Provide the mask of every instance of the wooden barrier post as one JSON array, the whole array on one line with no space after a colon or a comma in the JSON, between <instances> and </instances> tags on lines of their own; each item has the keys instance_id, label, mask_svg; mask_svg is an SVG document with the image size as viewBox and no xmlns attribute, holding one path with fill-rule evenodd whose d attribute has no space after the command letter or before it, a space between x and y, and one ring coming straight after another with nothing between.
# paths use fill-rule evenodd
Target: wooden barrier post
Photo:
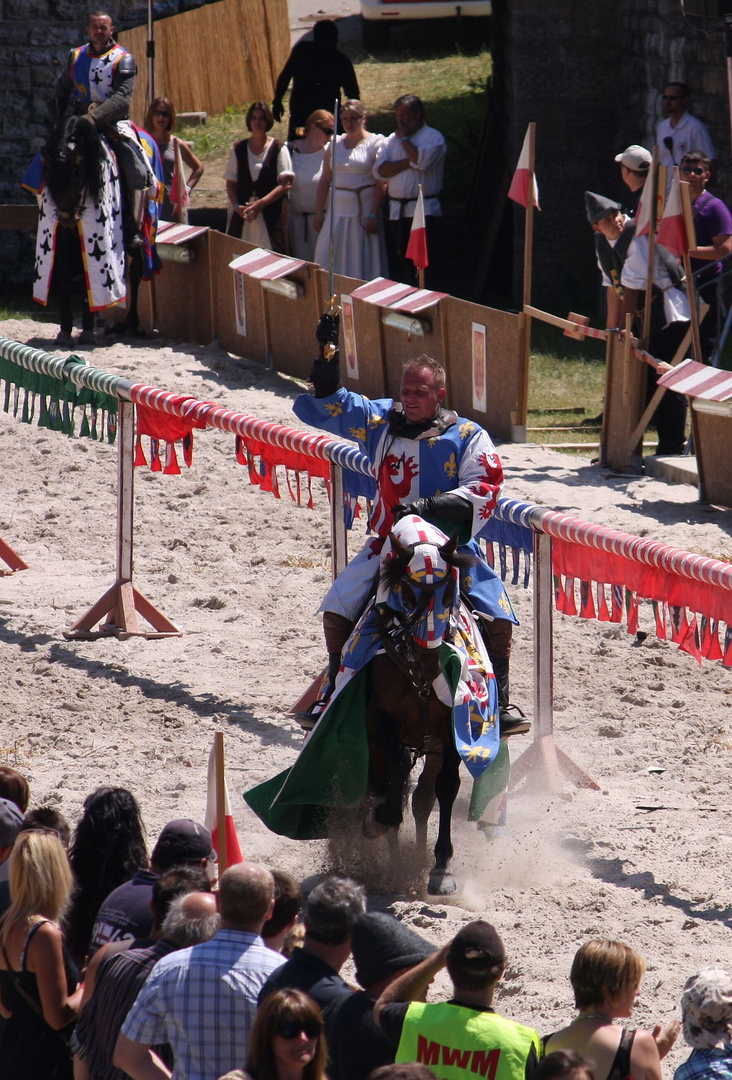
<instances>
[{"instance_id":1,"label":"wooden barrier post","mask_svg":"<svg viewBox=\"0 0 732 1080\"><path fill-rule=\"evenodd\" d=\"M341 466L331 463L330 468L330 484L331 488L330 511L331 538L332 576L334 581L340 573L344 570L348 560L347 541L347 531L345 525L343 513L343 498L344 494L343 475L343 470Z\"/></svg>"},{"instance_id":2,"label":"wooden barrier post","mask_svg":"<svg viewBox=\"0 0 732 1080\"><path fill-rule=\"evenodd\" d=\"M181 631L150 603L132 584L133 562L134 404L130 401L118 400L118 474L116 560L117 571L115 584L75 623L64 634L65 639L92 638L104 635L113 635L123 640L133 635L151 638L181 635ZM137 618L138 611L155 630L148 632L140 629ZM92 629L106 616L98 632Z\"/></svg>"},{"instance_id":3,"label":"wooden barrier post","mask_svg":"<svg viewBox=\"0 0 732 1080\"><path fill-rule=\"evenodd\" d=\"M29 568L22 558L6 543L0 537L0 558L5 564L11 568L9 572L2 571L3 574L10 573Z\"/></svg>"}]
</instances>

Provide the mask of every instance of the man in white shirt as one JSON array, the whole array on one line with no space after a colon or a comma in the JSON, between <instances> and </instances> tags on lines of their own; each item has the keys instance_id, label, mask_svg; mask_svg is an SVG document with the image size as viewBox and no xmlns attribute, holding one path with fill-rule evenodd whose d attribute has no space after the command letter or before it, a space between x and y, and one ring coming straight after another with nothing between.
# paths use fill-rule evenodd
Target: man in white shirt
<instances>
[{"instance_id":1,"label":"man in white shirt","mask_svg":"<svg viewBox=\"0 0 732 1080\"><path fill-rule=\"evenodd\" d=\"M391 278L411 284L415 279L415 267L405 257L420 184L422 184L428 249L436 218L442 215L438 196L442 188L446 143L441 133L426 124L423 104L416 95L404 94L394 102L397 130L386 139L378 153L374 167L374 176L387 181L389 201L389 264Z\"/></svg>"},{"instance_id":2,"label":"man in white shirt","mask_svg":"<svg viewBox=\"0 0 732 1080\"><path fill-rule=\"evenodd\" d=\"M660 122L657 128L656 141L659 148L659 163L670 168L675 165L680 166L684 155L692 151L701 150L710 160L710 183L714 183L717 167L716 153L707 127L699 120L688 112L690 94L688 86L681 82L671 82L666 87L662 97L665 119Z\"/></svg>"}]
</instances>

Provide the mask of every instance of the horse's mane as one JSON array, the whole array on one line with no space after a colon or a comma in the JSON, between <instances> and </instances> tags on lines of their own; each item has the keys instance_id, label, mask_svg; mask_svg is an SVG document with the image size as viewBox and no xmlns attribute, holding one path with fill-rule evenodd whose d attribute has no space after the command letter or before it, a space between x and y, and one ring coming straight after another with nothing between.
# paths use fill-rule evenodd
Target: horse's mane
<instances>
[{"instance_id":1,"label":"horse's mane","mask_svg":"<svg viewBox=\"0 0 732 1080\"><path fill-rule=\"evenodd\" d=\"M99 201L104 183L103 166L104 155L102 141L96 126L76 116L72 116L57 126L46 144L43 155L45 181L53 198L56 191L68 191L73 184L80 192L85 186L94 203Z\"/></svg>"}]
</instances>

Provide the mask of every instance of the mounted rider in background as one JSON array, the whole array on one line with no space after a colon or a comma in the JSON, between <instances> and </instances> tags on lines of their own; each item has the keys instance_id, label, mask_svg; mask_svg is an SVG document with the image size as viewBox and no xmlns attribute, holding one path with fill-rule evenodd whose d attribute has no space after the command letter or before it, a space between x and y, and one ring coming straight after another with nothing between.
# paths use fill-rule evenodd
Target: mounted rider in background
<instances>
[{"instance_id":1,"label":"mounted rider in background","mask_svg":"<svg viewBox=\"0 0 732 1080\"><path fill-rule=\"evenodd\" d=\"M137 75L137 65L134 57L114 40L114 28L111 16L102 10L90 14L87 26L89 43L71 50L65 68L57 78L52 105L54 120L61 121L70 103L74 113L88 121L109 138L117 158L124 199L124 235L126 248L133 249L143 246L145 242L139 230L145 205L146 192L153 198L157 190L157 182L146 154L137 138L129 118L131 102Z\"/></svg>"}]
</instances>

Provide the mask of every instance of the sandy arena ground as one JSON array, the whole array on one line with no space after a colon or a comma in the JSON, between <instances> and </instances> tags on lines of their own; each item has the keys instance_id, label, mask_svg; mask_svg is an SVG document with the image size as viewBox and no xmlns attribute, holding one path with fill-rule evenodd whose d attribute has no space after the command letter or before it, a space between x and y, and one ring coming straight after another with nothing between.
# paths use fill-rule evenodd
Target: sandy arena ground
<instances>
[{"instance_id":1,"label":"sandy arena ground","mask_svg":"<svg viewBox=\"0 0 732 1080\"><path fill-rule=\"evenodd\" d=\"M68 641L61 635L114 581L117 449L23 424L0 411L0 535L31 565L29 570L0 578L0 761L21 769L30 778L33 804L53 804L74 823L86 794L102 782L128 785L143 806L150 841L171 817L203 817L207 759L214 731L225 731L229 786L244 854L307 879L334 866L328 842L297 843L269 834L243 802L240 792L293 761L302 736L286 712L324 663L317 605L330 579L327 500L318 486L314 512L295 505L285 491L279 501L253 487L235 458L233 437L217 432L196 433L192 468L174 477L135 470L135 584L186 633L173 639ZM645 1027L674 1015L685 978L707 963L732 964L730 856L730 673L717 663L697 663L654 635L650 607L643 607L640 626L650 634L641 645L622 627L555 616L555 722L557 743L600 784L600 791L577 790L567 783L561 795L547 796L532 779L511 796L505 833L491 839L466 820L467 782L455 814L456 867L463 887L452 903L434 903L410 887L390 884L379 855L368 869L373 897L440 944L464 922L480 914L497 925L512 958L497 1004L505 1014L550 1033L573 1016L568 971L575 949L591 935L618 937L642 951L649 966L634 1019ZM698 505L695 489L646 478L618 479L580 460L534 446L502 446L507 494L732 562L732 512ZM108 371L289 425L297 383L219 350L159 342L96 348L92 363ZM522 622L512 663L513 698L532 710L531 592L518 587L511 594ZM28 321L0 322L0 334L52 351L56 327ZM687 1054L681 1045L666 1059L670 1072ZM515 760L531 737L515 738L510 749Z\"/></svg>"}]
</instances>

